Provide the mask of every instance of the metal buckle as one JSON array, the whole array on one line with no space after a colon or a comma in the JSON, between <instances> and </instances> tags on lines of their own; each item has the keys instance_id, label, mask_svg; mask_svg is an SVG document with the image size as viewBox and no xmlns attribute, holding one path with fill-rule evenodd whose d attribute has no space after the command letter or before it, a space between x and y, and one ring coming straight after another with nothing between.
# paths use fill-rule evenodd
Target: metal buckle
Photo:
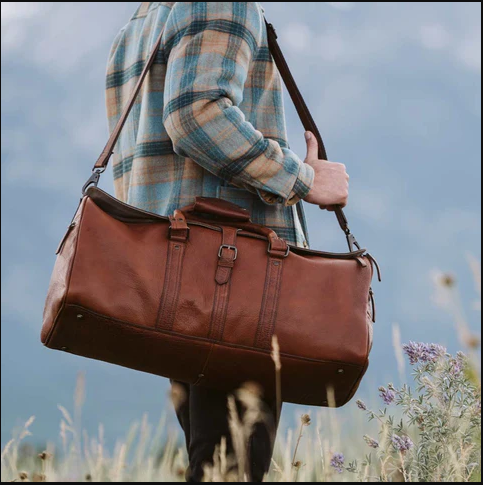
<instances>
[{"instance_id":1,"label":"metal buckle","mask_svg":"<svg viewBox=\"0 0 483 485\"><path fill-rule=\"evenodd\" d=\"M221 258L223 250L224 249L228 249L234 251L234 257L233 261L236 261L238 257L238 249L236 246L226 245L221 245L218 253L218 257Z\"/></svg>"},{"instance_id":2,"label":"metal buckle","mask_svg":"<svg viewBox=\"0 0 483 485\"><path fill-rule=\"evenodd\" d=\"M185 229L187 230L187 235L186 240L187 242L190 238L190 233L191 229L189 226ZM170 239L171 241L172 231L172 226L170 226L168 230L168 239Z\"/></svg>"},{"instance_id":3,"label":"metal buckle","mask_svg":"<svg viewBox=\"0 0 483 485\"><path fill-rule=\"evenodd\" d=\"M97 168L93 169L92 174L88 180L85 184L82 189L82 195L86 195L87 190L92 186L97 187L100 179L101 174L105 173L106 168Z\"/></svg>"},{"instance_id":4,"label":"metal buckle","mask_svg":"<svg viewBox=\"0 0 483 485\"><path fill-rule=\"evenodd\" d=\"M359 249L360 251L361 247L356 238L350 231L346 234L347 240L349 246L350 252L355 252L355 248Z\"/></svg>"},{"instance_id":5,"label":"metal buckle","mask_svg":"<svg viewBox=\"0 0 483 485\"><path fill-rule=\"evenodd\" d=\"M290 246L287 246L287 250L284 256L283 255L283 259L285 259L289 256L291 249L290 251ZM272 253L272 247L270 242L269 245L267 252L271 255Z\"/></svg>"}]
</instances>

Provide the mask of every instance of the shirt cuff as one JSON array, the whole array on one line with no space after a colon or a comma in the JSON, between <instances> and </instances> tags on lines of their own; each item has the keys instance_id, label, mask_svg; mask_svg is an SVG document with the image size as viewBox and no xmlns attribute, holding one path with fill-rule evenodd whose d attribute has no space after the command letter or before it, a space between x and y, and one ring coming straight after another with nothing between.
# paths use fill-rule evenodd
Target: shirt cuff
<instances>
[{"instance_id":1,"label":"shirt cuff","mask_svg":"<svg viewBox=\"0 0 483 485\"><path fill-rule=\"evenodd\" d=\"M302 163L300 171L297 179L294 185L292 192L289 197L286 204L289 206L294 205L300 201L305 199L308 195L312 189L314 184L315 174L314 170L311 166L306 163Z\"/></svg>"},{"instance_id":2,"label":"shirt cuff","mask_svg":"<svg viewBox=\"0 0 483 485\"><path fill-rule=\"evenodd\" d=\"M287 206L292 206L296 204L301 200L305 199L313 187L315 175L314 170L311 166L305 163L301 163L299 173L295 181L295 183L290 194L287 199L270 192L262 190L257 191L261 199L266 203L270 205L276 204L278 203Z\"/></svg>"}]
</instances>

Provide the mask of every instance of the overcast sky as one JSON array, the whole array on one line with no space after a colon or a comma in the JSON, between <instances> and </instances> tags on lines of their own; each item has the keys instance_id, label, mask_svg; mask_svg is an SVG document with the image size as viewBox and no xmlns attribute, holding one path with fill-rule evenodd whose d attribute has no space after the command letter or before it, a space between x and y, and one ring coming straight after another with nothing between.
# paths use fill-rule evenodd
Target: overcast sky
<instances>
[{"instance_id":1,"label":"overcast sky","mask_svg":"<svg viewBox=\"0 0 483 485\"><path fill-rule=\"evenodd\" d=\"M347 163L352 177L352 196L348 214L357 237L378 257L384 269L385 284L376 286L379 308L374 355L362 396L373 395L375 388L398 375L391 345L391 327L394 322L401 324L403 340L439 341L455 351L458 347L451 319L434 302L431 275L438 269L455 273L460 281L470 321L476 330L481 315L472 310L476 295L465 255L481 256L481 3L438 2L434 3L264 2L268 17L277 27L289 61L321 128L332 160ZM108 436L116 437L126 432L128 424L146 411L156 420L165 401L165 380L43 349L39 340L43 304L54 260L54 250L73 214L81 188L107 137L103 91L106 59L112 39L138 6L133 2L2 2L2 272L2 444L10 435L10 428L34 414L39 418L33 430L38 439L55 438L59 420L57 404L70 404L77 372L86 371L87 381L86 427L92 431L99 420L105 422ZM345 244L333 218L311 207L308 215L314 248L344 251ZM303 132L287 99L292 149L304 156ZM102 182L103 189L113 190L109 171Z\"/></svg>"}]
</instances>

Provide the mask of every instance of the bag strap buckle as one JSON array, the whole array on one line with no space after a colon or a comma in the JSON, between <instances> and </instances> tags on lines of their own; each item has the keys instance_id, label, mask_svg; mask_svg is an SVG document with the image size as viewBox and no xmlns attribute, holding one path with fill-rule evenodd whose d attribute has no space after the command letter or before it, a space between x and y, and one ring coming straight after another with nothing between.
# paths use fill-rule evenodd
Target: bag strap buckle
<instances>
[{"instance_id":1,"label":"bag strap buckle","mask_svg":"<svg viewBox=\"0 0 483 485\"><path fill-rule=\"evenodd\" d=\"M224 244L223 243L220 247L218 254L218 258L221 259L222 255L224 249L226 249L234 251L234 256L233 261L236 261L238 257L238 248L235 246Z\"/></svg>"},{"instance_id":2,"label":"bag strap buckle","mask_svg":"<svg viewBox=\"0 0 483 485\"><path fill-rule=\"evenodd\" d=\"M99 183L101 175L105 172L106 168L94 168L92 174L88 180L85 184L82 189L82 195L86 195L87 190L92 186L97 187Z\"/></svg>"},{"instance_id":3,"label":"bag strap buckle","mask_svg":"<svg viewBox=\"0 0 483 485\"><path fill-rule=\"evenodd\" d=\"M284 255L281 255L281 253L275 250L273 250L271 242L270 243L267 251L270 256L278 257L282 259L286 259L290 255L291 249L290 251L290 246L287 245L287 248Z\"/></svg>"},{"instance_id":4,"label":"bag strap buckle","mask_svg":"<svg viewBox=\"0 0 483 485\"><path fill-rule=\"evenodd\" d=\"M346 233L347 241L349 246L350 252L355 252L356 248L360 251L361 247L356 238L351 232L349 229L348 229Z\"/></svg>"}]
</instances>

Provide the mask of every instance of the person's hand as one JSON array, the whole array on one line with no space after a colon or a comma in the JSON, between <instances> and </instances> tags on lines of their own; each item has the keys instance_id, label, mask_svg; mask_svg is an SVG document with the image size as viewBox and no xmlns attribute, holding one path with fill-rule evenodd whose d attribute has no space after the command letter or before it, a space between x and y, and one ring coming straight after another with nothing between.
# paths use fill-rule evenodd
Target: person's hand
<instances>
[{"instance_id":1,"label":"person's hand","mask_svg":"<svg viewBox=\"0 0 483 485\"><path fill-rule=\"evenodd\" d=\"M305 201L311 204L318 205L323 209L334 210L334 206L339 206L344 207L348 204L349 190L349 177L345 165L318 159L318 143L316 138L311 132L307 132L305 136L307 143L307 156L305 163L309 164L314 170L315 174L315 178L313 188L305 199Z\"/></svg>"}]
</instances>

